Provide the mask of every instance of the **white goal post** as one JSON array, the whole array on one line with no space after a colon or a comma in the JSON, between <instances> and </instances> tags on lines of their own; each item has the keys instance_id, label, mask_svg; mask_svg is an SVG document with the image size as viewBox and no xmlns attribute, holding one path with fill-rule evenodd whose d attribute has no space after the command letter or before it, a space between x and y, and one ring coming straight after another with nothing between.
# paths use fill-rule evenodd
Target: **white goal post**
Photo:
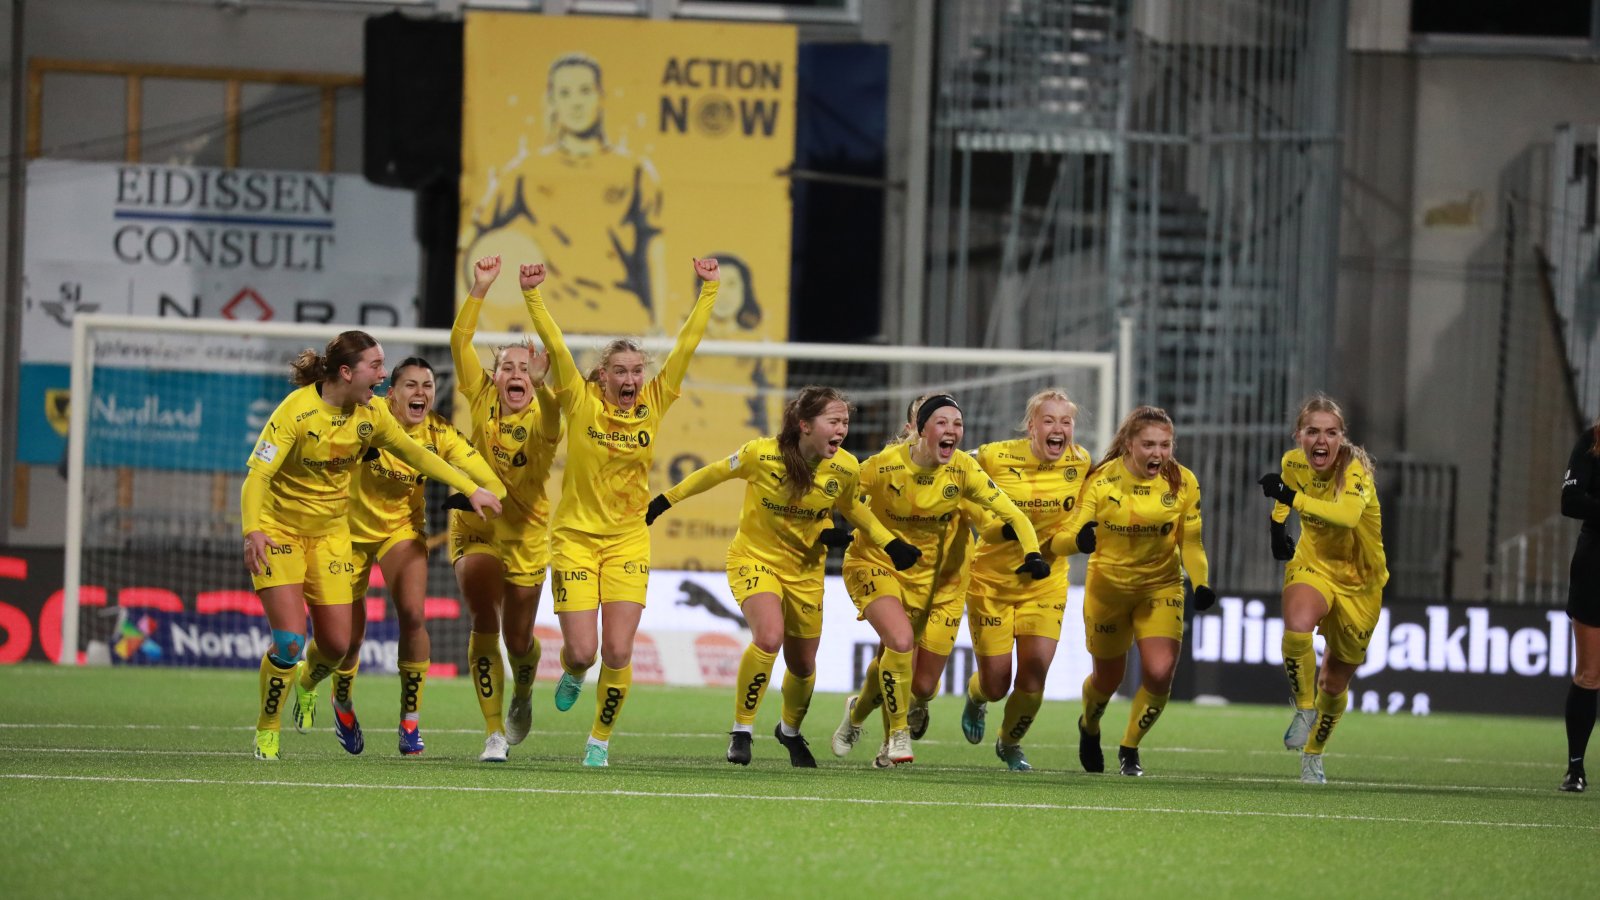
<instances>
[{"instance_id":1,"label":"white goal post","mask_svg":"<svg viewBox=\"0 0 1600 900\"><path fill-rule=\"evenodd\" d=\"M702 340L685 384L685 396L702 389L707 398L698 414L707 422L765 405L775 411L792 389L807 383L833 384L846 390L859 407L872 406L877 412L852 423L852 437L880 434L897 425L907 399L931 390L949 390L962 400L968 424L965 447L1014 435L1025 396L1042 386L1074 384L1072 393L1082 409L1078 439L1097 455L1108 446L1121 412L1129 408L1131 320L1123 319L1114 340L1119 352L1092 352ZM159 370L171 364L202 380L221 371L218 366L249 365L256 374L275 376L275 396L242 401L269 409L289 391L285 354L306 347L318 347L352 325L229 321L90 314L77 316L73 323L68 442L64 592L61 620L62 664L78 663L86 535L89 525L90 444L96 417L91 416L96 387L97 358L112 356L111 370ZM384 344L391 369L413 348L427 348L442 381L437 403L446 407L450 398L449 329L372 327L363 329ZM753 399L748 381L739 385L696 381L698 371L749 367L754 359L762 396ZM253 354L211 354L227 363L207 364L200 349L234 344L275 348ZM473 342L481 348L518 342L531 334L479 332ZM581 357L598 349L609 337L567 335L568 345ZM659 357L672 347L671 337L644 338L645 350ZM156 490L188 490L180 471L159 482ZM708 460L733 449L707 435ZM118 524L124 533L140 532L145 523L133 517ZM985 415L965 401L968 396L990 398ZM744 398L740 404L716 403L717 392ZM768 382L758 377L764 365L773 376ZM240 478L247 447L238 452ZM204 474L196 472L193 484L205 484ZM701 361L719 358L727 362L707 365ZM215 496L221 481L212 481Z\"/></svg>"}]
</instances>

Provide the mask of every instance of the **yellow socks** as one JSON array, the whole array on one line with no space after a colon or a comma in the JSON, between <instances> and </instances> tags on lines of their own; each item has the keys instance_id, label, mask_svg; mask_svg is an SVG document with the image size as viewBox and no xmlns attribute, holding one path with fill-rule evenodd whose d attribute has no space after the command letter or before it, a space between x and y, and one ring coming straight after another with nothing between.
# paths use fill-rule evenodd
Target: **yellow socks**
<instances>
[{"instance_id":1,"label":"yellow socks","mask_svg":"<svg viewBox=\"0 0 1600 900\"><path fill-rule=\"evenodd\" d=\"M414 732L418 727L423 694L431 661L410 662L402 660L397 663L400 674L401 692L400 696L401 728Z\"/></svg>"},{"instance_id":2,"label":"yellow socks","mask_svg":"<svg viewBox=\"0 0 1600 900\"><path fill-rule=\"evenodd\" d=\"M787 671L782 682L781 690L783 699L782 716L782 724L797 733L807 713L814 688L816 678L815 673L804 678L798 677Z\"/></svg>"},{"instance_id":3,"label":"yellow socks","mask_svg":"<svg viewBox=\"0 0 1600 900\"><path fill-rule=\"evenodd\" d=\"M1043 692L1033 692L1013 691L1006 703L1000 736L1001 742L1011 745L1019 745L1031 726L1042 704Z\"/></svg>"},{"instance_id":4,"label":"yellow socks","mask_svg":"<svg viewBox=\"0 0 1600 900\"><path fill-rule=\"evenodd\" d=\"M1141 686L1135 696L1127 727L1121 745L1127 747L1138 747L1142 739L1154 725L1170 699L1170 693L1163 695L1153 695L1145 687Z\"/></svg>"},{"instance_id":5,"label":"yellow socks","mask_svg":"<svg viewBox=\"0 0 1600 900\"><path fill-rule=\"evenodd\" d=\"M857 700L850 717L855 726L861 726L872 713L882 702L883 697L880 672L880 659L874 658L869 664L864 674L862 685Z\"/></svg>"},{"instance_id":6,"label":"yellow socks","mask_svg":"<svg viewBox=\"0 0 1600 900\"><path fill-rule=\"evenodd\" d=\"M290 694L293 667L281 668L272 662L269 653L263 657L259 672L259 700L257 730L279 731L281 711Z\"/></svg>"},{"instance_id":7,"label":"yellow socks","mask_svg":"<svg viewBox=\"0 0 1600 900\"><path fill-rule=\"evenodd\" d=\"M735 724L752 727L769 684L777 655L764 651L751 642L744 650L737 674L734 701Z\"/></svg>"},{"instance_id":8,"label":"yellow socks","mask_svg":"<svg viewBox=\"0 0 1600 900\"><path fill-rule=\"evenodd\" d=\"M324 655L314 638L306 647L306 665L300 680L300 687L304 690L314 690L318 684L332 675L343 658L331 658Z\"/></svg>"},{"instance_id":9,"label":"yellow socks","mask_svg":"<svg viewBox=\"0 0 1600 900\"><path fill-rule=\"evenodd\" d=\"M1296 709L1309 709L1313 707L1316 693L1316 664L1312 633L1291 632L1286 630L1282 638L1282 650L1284 671L1288 679Z\"/></svg>"},{"instance_id":10,"label":"yellow socks","mask_svg":"<svg viewBox=\"0 0 1600 900\"><path fill-rule=\"evenodd\" d=\"M536 635L532 640L530 650L525 654L519 655L511 654L510 658L513 680L513 696L519 699L530 695L537 672L539 662L542 656L542 646Z\"/></svg>"},{"instance_id":11,"label":"yellow socks","mask_svg":"<svg viewBox=\"0 0 1600 900\"><path fill-rule=\"evenodd\" d=\"M889 733L908 728L907 715L909 708L910 691L913 669L913 652L903 653L885 649L880 658L880 681L884 705L889 717Z\"/></svg>"},{"instance_id":12,"label":"yellow socks","mask_svg":"<svg viewBox=\"0 0 1600 900\"><path fill-rule=\"evenodd\" d=\"M971 702L979 706L985 705L990 701L981 689L981 680L978 671L974 670L969 679L967 686L967 699Z\"/></svg>"},{"instance_id":13,"label":"yellow socks","mask_svg":"<svg viewBox=\"0 0 1600 900\"><path fill-rule=\"evenodd\" d=\"M1092 735L1098 735L1100 731L1100 721L1103 716L1111 698L1111 693L1099 691L1094 685L1091 676L1086 678L1082 686L1082 701L1083 707L1082 720L1085 731Z\"/></svg>"},{"instance_id":14,"label":"yellow socks","mask_svg":"<svg viewBox=\"0 0 1600 900\"><path fill-rule=\"evenodd\" d=\"M340 716L347 728L353 720L353 686L359 667L359 659L347 669L336 669L334 673L331 703L336 716Z\"/></svg>"},{"instance_id":15,"label":"yellow socks","mask_svg":"<svg viewBox=\"0 0 1600 900\"><path fill-rule=\"evenodd\" d=\"M1322 754L1325 744L1346 708L1348 697L1348 689L1336 695L1321 694L1316 698L1315 705L1318 715L1313 725L1311 734L1303 752L1310 754Z\"/></svg>"},{"instance_id":16,"label":"yellow socks","mask_svg":"<svg viewBox=\"0 0 1600 900\"><path fill-rule=\"evenodd\" d=\"M484 718L486 735L504 731L503 706L504 664L499 645L500 634L472 632L469 638L469 669L468 674Z\"/></svg>"},{"instance_id":17,"label":"yellow socks","mask_svg":"<svg viewBox=\"0 0 1600 900\"><path fill-rule=\"evenodd\" d=\"M591 739L602 742L608 742L616 721L627 698L632 679L631 664L620 669L612 669L601 663L598 682L595 719L591 732Z\"/></svg>"}]
</instances>

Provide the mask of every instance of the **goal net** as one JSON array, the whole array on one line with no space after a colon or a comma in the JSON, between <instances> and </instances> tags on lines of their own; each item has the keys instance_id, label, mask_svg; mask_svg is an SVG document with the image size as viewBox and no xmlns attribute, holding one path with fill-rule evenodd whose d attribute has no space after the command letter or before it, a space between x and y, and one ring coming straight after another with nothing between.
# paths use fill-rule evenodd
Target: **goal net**
<instances>
[{"instance_id":1,"label":"goal net","mask_svg":"<svg viewBox=\"0 0 1600 900\"><path fill-rule=\"evenodd\" d=\"M242 560L239 497L246 459L266 419L289 391L289 362L302 348L321 348L341 326L256 322L243 331L235 322L83 315L74 322L63 645L99 663L255 667L271 636ZM657 442L651 488L655 493L752 438L777 433L783 404L793 388L814 383L843 388L856 404L846 448L865 459L899 431L909 400L932 391L949 391L961 401L966 425L963 447L1016 436L1027 397L1043 387L1063 388L1080 406L1076 438L1095 453L1106 447L1117 416L1117 380L1113 354L706 341L689 368L684 394L667 416ZM653 570L719 570L741 506L742 485L729 482L652 528ZM433 541L427 607L437 673L450 674L463 657L469 623L444 547L443 486L429 484L428 529ZM421 355L432 362L438 379L437 407L447 415L466 406L456 398L447 330L372 328L391 368L407 355ZM368 637L363 666L393 670L397 630L380 573L375 570L367 599ZM586 366L606 338L569 334L568 342ZM496 346L522 339L521 333L482 333L477 336L486 362ZM553 665L550 641L560 639L546 600L538 627ZM670 338L644 342L658 361L671 348ZM561 453L548 483L553 500L559 493Z\"/></svg>"}]
</instances>

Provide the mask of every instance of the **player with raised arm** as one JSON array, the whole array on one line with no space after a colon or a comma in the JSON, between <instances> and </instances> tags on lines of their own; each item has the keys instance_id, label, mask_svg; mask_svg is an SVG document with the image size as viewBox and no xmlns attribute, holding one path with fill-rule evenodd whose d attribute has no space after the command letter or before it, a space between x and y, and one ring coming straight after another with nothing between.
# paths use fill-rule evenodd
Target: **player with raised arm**
<instances>
[{"instance_id":1,"label":"player with raised arm","mask_svg":"<svg viewBox=\"0 0 1600 900\"><path fill-rule=\"evenodd\" d=\"M878 683L889 721L885 743L874 763L879 768L910 763L914 759L907 717L914 648L926 625L936 592L935 581L958 530L965 528L959 509L964 499L990 511L1016 530L1025 555L1016 573L1043 580L1050 574L1030 522L968 455L956 450L965 429L958 404L950 395L938 394L926 398L916 409L916 441L892 445L862 464L861 494L876 516L910 545L879 548L853 542L846 553L843 572L846 586L862 618L871 624L881 640ZM861 720L854 717L858 696L846 702L846 716L833 736L833 750L839 757L847 754L859 739Z\"/></svg>"},{"instance_id":2,"label":"player with raised arm","mask_svg":"<svg viewBox=\"0 0 1600 900\"><path fill-rule=\"evenodd\" d=\"M1141 405L1125 417L1106 453L1087 475L1070 522L1051 539L1051 549L1060 556L1076 550L1091 554L1086 575L1083 617L1092 670L1082 687L1083 713L1079 720L1080 762L1087 772L1104 772L1099 721L1125 673L1128 650L1137 641L1142 678L1118 752L1120 774L1143 776L1139 746L1168 703L1184 630L1184 574L1192 583L1195 609L1204 611L1216 602L1208 581L1208 563L1203 545L1199 486L1193 473L1174 459L1174 423L1163 409Z\"/></svg>"},{"instance_id":3,"label":"player with raised arm","mask_svg":"<svg viewBox=\"0 0 1600 900\"><path fill-rule=\"evenodd\" d=\"M968 595L968 620L977 666L969 680L962 718L963 733L970 743L979 744L984 737L986 704L1007 698L1002 726L994 746L997 757L1013 771L1031 770L1020 745L1042 705L1046 678L1059 642L1068 588L1068 555L1056 555L1050 541L1068 521L1091 461L1087 450L1073 442L1077 407L1063 391L1049 388L1033 395L1028 401L1021 429L1027 437L981 445L975 454L978 464L1029 518L1052 567L1049 578L1019 586L1013 573L1024 558L1015 531L991 515L977 524L980 537ZM1016 655L1015 684L1012 680L1013 647Z\"/></svg>"},{"instance_id":4,"label":"player with raised arm","mask_svg":"<svg viewBox=\"0 0 1600 900\"><path fill-rule=\"evenodd\" d=\"M399 752L407 757L421 754L425 748L420 729L420 711L430 665L431 645L425 618L428 547L425 534L424 476L392 453L372 447L354 473L349 522L355 569L352 594L350 646L334 676L331 701L335 715L335 733L348 753L361 753L364 742L353 704L353 691L366 629L366 596L373 565L380 569L398 620L398 665L400 676ZM432 365L422 357L408 357L393 370L385 403L407 436L490 490L504 493L504 485L472 445L449 421L434 411L435 381Z\"/></svg>"},{"instance_id":5,"label":"player with raised arm","mask_svg":"<svg viewBox=\"0 0 1600 900\"><path fill-rule=\"evenodd\" d=\"M523 742L531 728L533 683L543 650L533 628L550 561L550 505L545 486L562 436L560 406L543 381L549 367L548 356L523 343L498 348L492 373L485 370L473 342L483 300L501 270L501 258L489 255L473 263L474 282L451 330L451 350L458 388L467 401L473 426L472 442L508 487L505 513L490 524L457 509L450 519L450 550L457 580L473 620L468 651L470 673L485 724L485 744L479 761L505 762L509 746ZM502 636L514 679L509 710L504 707L504 664L499 650Z\"/></svg>"},{"instance_id":6,"label":"player with raised arm","mask_svg":"<svg viewBox=\"0 0 1600 900\"><path fill-rule=\"evenodd\" d=\"M783 648L785 665L782 720L773 733L797 768L817 765L800 730L814 688L816 653L822 631L824 565L828 547L848 547L855 535L832 524L830 513L836 511L880 547L897 541L859 500L859 461L841 447L849 427L850 405L847 397L832 388L807 386L785 405L780 434L747 442L727 458L701 468L652 500L645 521L650 523L672 506L736 477L747 482L738 530L727 552L726 569L731 589L748 623L753 639L742 655L734 693L734 723L726 759L742 766L751 762L754 722L769 683L779 647Z\"/></svg>"},{"instance_id":7,"label":"player with raised arm","mask_svg":"<svg viewBox=\"0 0 1600 900\"><path fill-rule=\"evenodd\" d=\"M279 759L281 707L290 689L311 692L342 663L350 644L353 561L348 516L351 475L371 447L390 451L408 465L467 494L474 512L500 512L499 498L408 437L384 404L371 404L373 388L386 377L382 347L367 333L347 330L329 342L323 355L307 349L294 361L291 381L298 387L281 402L264 427L251 454L240 496L245 561L269 621L273 639L261 662L255 754L258 759ZM308 731L314 720L315 704L303 704L294 717L297 730ZM316 640L307 645L304 633L308 605Z\"/></svg>"},{"instance_id":8,"label":"player with raised arm","mask_svg":"<svg viewBox=\"0 0 1600 900\"><path fill-rule=\"evenodd\" d=\"M1572 625L1576 652L1572 680L1568 687L1564 713L1568 752L1567 770L1558 790L1580 794L1588 786L1584 757L1596 721L1597 697L1600 693L1600 462L1600 420L1581 435L1571 454L1561 490L1561 515L1583 521L1571 561L1567 613Z\"/></svg>"},{"instance_id":9,"label":"player with raised arm","mask_svg":"<svg viewBox=\"0 0 1600 900\"><path fill-rule=\"evenodd\" d=\"M601 664L594 719L582 759L585 766L607 766L610 737L630 691L634 640L645 603L650 562L650 541L645 516L650 499L649 476L661 420L680 394L690 360L703 335L717 297L719 268L716 259L695 259L694 268L704 285L658 375L645 381L646 356L638 343L629 339L614 339L603 349L598 366L585 379L538 289L546 275L544 264L521 265L520 284L534 327L549 352L551 382L570 430L551 550L554 563L554 604L563 633L562 674L554 701L560 711L572 707L598 651Z\"/></svg>"},{"instance_id":10,"label":"player with raised arm","mask_svg":"<svg viewBox=\"0 0 1600 900\"><path fill-rule=\"evenodd\" d=\"M1270 518L1273 557L1287 562L1284 579L1282 653L1296 711L1282 740L1286 749L1301 750L1301 781L1325 784L1324 746L1347 706L1349 682L1363 660L1380 613L1382 590L1388 579L1378 498L1373 478L1373 463L1363 449L1348 440L1344 415L1336 402L1320 393L1303 404L1295 424L1296 447L1282 455L1281 472L1265 474L1259 481L1265 495L1275 501ZM1287 534L1286 521L1291 510L1299 513L1302 539L1296 544ZM1327 649L1318 675L1312 635L1314 629L1324 636Z\"/></svg>"}]
</instances>

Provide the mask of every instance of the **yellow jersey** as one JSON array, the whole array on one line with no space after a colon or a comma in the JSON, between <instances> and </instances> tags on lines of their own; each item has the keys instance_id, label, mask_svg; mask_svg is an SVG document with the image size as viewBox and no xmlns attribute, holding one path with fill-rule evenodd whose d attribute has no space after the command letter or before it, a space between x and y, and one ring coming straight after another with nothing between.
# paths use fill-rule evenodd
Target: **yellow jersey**
<instances>
[{"instance_id":1,"label":"yellow jersey","mask_svg":"<svg viewBox=\"0 0 1600 900\"><path fill-rule=\"evenodd\" d=\"M838 511L878 547L895 539L862 502L859 495L860 465L855 457L841 448L833 458L819 461L807 492L798 499L793 499L787 483L787 472L775 437L765 437L746 442L735 453L695 471L664 493L673 505L731 479L742 478L747 484L737 532L729 548L729 555L747 556L799 576L822 565L828 548L816 545L821 532L832 525L831 512Z\"/></svg>"},{"instance_id":2,"label":"yellow jersey","mask_svg":"<svg viewBox=\"0 0 1600 900\"><path fill-rule=\"evenodd\" d=\"M248 461L249 472L241 494L241 517L244 534L260 530L264 518L294 534L311 537L347 530L351 477L369 447L392 451L399 459L425 475L471 495L479 486L406 435L384 403L356 404L344 409L324 402L316 383L292 391L278 406L263 429Z\"/></svg>"},{"instance_id":3,"label":"yellow jersey","mask_svg":"<svg viewBox=\"0 0 1600 900\"><path fill-rule=\"evenodd\" d=\"M532 537L548 529L551 514L546 485L562 435L559 408L536 392L522 412L512 412L504 408L491 375L485 370L472 342L483 300L469 295L462 305L451 331L451 352L459 391L467 400L473 426L472 443L508 489L502 515L493 520L498 537Z\"/></svg>"},{"instance_id":4,"label":"yellow jersey","mask_svg":"<svg viewBox=\"0 0 1600 900\"><path fill-rule=\"evenodd\" d=\"M349 522L350 538L356 542L381 542L403 528L410 527L421 533L425 530L423 485L427 477L389 451L377 450L376 455L354 471ZM408 436L432 453L494 492L503 492L505 487L481 456L452 424L436 412L430 412L422 422L410 428L402 428ZM383 398L375 398L375 404L384 402Z\"/></svg>"},{"instance_id":5,"label":"yellow jersey","mask_svg":"<svg viewBox=\"0 0 1600 900\"><path fill-rule=\"evenodd\" d=\"M1334 482L1319 477L1298 447L1285 453L1281 459L1282 481L1296 491L1293 508L1300 513L1301 533L1291 564L1307 566L1340 586L1354 591L1382 589L1389 577L1381 529L1381 512L1375 487L1370 474L1359 460L1352 460L1346 470L1343 490L1338 492ZM1271 518L1279 523L1287 521L1289 507L1275 502Z\"/></svg>"},{"instance_id":6,"label":"yellow jersey","mask_svg":"<svg viewBox=\"0 0 1600 900\"><path fill-rule=\"evenodd\" d=\"M971 540L963 499L1016 529L1024 553L1039 551L1038 538L1030 522L969 454L957 450L946 464L924 468L912 461L910 442L888 447L861 464L860 495L875 516L904 540L919 548L923 555L914 568L901 574L903 580L929 579L947 573L952 555L968 552ZM846 551L847 561L859 561L893 571L893 563L881 546L853 542Z\"/></svg>"},{"instance_id":7,"label":"yellow jersey","mask_svg":"<svg viewBox=\"0 0 1600 900\"><path fill-rule=\"evenodd\" d=\"M1185 571L1194 587L1208 585L1208 562L1203 548L1199 485L1192 471L1180 465L1180 489L1175 493L1164 476L1146 477L1132 473L1121 458L1094 472L1080 494L1070 523L1061 533L1065 542L1073 542L1084 524L1096 520L1096 548L1088 564L1091 572L1115 585L1136 590L1179 584Z\"/></svg>"},{"instance_id":8,"label":"yellow jersey","mask_svg":"<svg viewBox=\"0 0 1600 900\"><path fill-rule=\"evenodd\" d=\"M975 455L978 464L1029 519L1043 548L1068 523L1085 475L1093 463L1086 449L1078 445L1070 446L1058 461L1040 460L1033 452L1028 438L981 444ZM977 512L974 524L981 536L973 566L973 580L992 590L1015 585L1015 571L1023 562L1024 551L1018 542L1006 540L1000 534L1001 521L991 514ZM1046 581L1058 584L1064 592L1069 565L1067 557L1051 560L1051 574Z\"/></svg>"},{"instance_id":9,"label":"yellow jersey","mask_svg":"<svg viewBox=\"0 0 1600 900\"><path fill-rule=\"evenodd\" d=\"M632 408L624 409L607 404L599 385L585 380L537 288L523 293L535 329L550 355L549 381L559 401L569 429L560 500L556 513L562 527L593 535L614 535L645 527L643 518L650 496L648 479L654 452L653 442L666 411L678 399L690 359L703 336L716 299L718 282L706 282L659 373L642 387Z\"/></svg>"}]
</instances>

